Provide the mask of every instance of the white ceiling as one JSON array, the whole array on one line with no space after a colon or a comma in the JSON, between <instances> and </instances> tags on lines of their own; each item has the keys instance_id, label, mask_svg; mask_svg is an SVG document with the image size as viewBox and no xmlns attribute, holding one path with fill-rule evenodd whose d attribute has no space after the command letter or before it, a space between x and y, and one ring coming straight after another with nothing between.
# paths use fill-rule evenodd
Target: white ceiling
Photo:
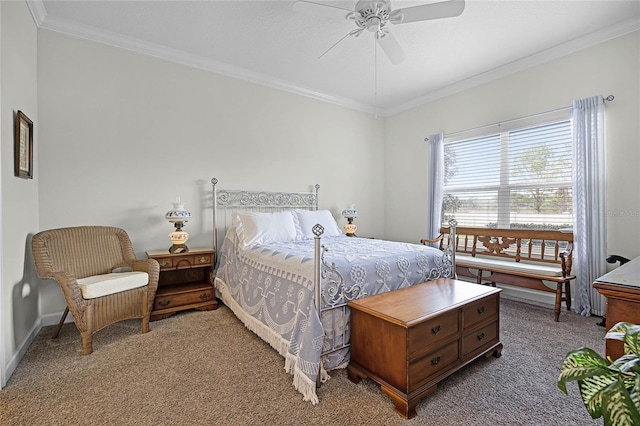
<instances>
[{"instance_id":1,"label":"white ceiling","mask_svg":"<svg viewBox=\"0 0 640 426\"><path fill-rule=\"evenodd\" d=\"M223 1L219 0L199 1L109 1L101 0L79 1L27 0L35 21L40 27L125 48L246 80L325 100L349 107L382 115L389 115L437 98L561 56L615 37L640 29L640 0L554 0L467 0L463 14L455 18L391 25L391 30L408 57L400 65L392 65L374 41L373 34L365 31L359 38L347 37L319 61L321 54L355 27L353 22L321 16L312 16L292 10L293 1ZM392 9L428 3L432 1L391 0ZM353 9L356 1L315 1Z\"/></svg>"}]
</instances>

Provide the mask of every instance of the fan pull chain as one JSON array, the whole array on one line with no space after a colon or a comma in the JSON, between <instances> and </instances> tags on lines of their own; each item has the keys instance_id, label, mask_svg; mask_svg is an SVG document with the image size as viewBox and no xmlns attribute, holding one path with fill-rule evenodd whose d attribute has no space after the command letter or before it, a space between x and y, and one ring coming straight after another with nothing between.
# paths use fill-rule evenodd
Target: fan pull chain
<instances>
[{"instance_id":1,"label":"fan pull chain","mask_svg":"<svg viewBox=\"0 0 640 426\"><path fill-rule=\"evenodd\" d=\"M378 119L377 108L378 85L377 66L377 42L376 37L373 37L374 43L374 112L374 118Z\"/></svg>"},{"instance_id":2,"label":"fan pull chain","mask_svg":"<svg viewBox=\"0 0 640 426\"><path fill-rule=\"evenodd\" d=\"M349 33L347 34L335 43L330 47L323 53L317 58L320 59L337 45L346 38L351 35L353 34L351 33Z\"/></svg>"}]
</instances>

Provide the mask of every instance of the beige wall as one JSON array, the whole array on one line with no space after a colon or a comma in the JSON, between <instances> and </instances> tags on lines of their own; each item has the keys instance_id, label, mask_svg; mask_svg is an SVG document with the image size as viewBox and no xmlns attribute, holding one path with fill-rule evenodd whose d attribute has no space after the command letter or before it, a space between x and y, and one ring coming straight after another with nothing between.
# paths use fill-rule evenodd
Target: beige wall
<instances>
[{"instance_id":1,"label":"beige wall","mask_svg":"<svg viewBox=\"0 0 640 426\"><path fill-rule=\"evenodd\" d=\"M606 104L607 170L607 230L608 252L633 258L640 255L640 115L640 31L629 34L486 84L443 98L386 119L385 148L385 170L386 236L391 239L412 240L426 232L428 173L426 136L440 132L449 133L569 106L572 100L597 95L615 95L615 101Z\"/></svg>"},{"instance_id":2,"label":"beige wall","mask_svg":"<svg viewBox=\"0 0 640 426\"><path fill-rule=\"evenodd\" d=\"M21 357L20 351L25 351L38 323L39 286L33 275L31 252L29 246L31 237L38 228L38 154L34 152L34 180L14 177L14 119L18 110L22 110L34 123L34 146L39 143L39 127L37 97L37 30L25 2L0 2L0 127L2 143L0 149L1 197L1 228L2 244L0 250L1 261L0 288L0 351L2 363L0 386L3 386Z\"/></svg>"},{"instance_id":3,"label":"beige wall","mask_svg":"<svg viewBox=\"0 0 640 426\"><path fill-rule=\"evenodd\" d=\"M219 188L251 188L263 190L305 191L320 183L320 207L331 210L341 226L346 222L338 214L351 201L362 212L357 224L368 235L382 236L384 230L383 173L383 121L368 114L96 43L41 29L39 33L39 105L41 113L40 174L40 222L43 229L63 226L97 224L121 226L130 234L136 253L143 257L145 250L164 248L170 245L166 235L173 229L163 216L178 195L195 217L184 227L190 235L189 246L211 246L211 177L219 178ZM52 284L43 291L42 314L59 312L64 306L59 290Z\"/></svg>"}]
</instances>

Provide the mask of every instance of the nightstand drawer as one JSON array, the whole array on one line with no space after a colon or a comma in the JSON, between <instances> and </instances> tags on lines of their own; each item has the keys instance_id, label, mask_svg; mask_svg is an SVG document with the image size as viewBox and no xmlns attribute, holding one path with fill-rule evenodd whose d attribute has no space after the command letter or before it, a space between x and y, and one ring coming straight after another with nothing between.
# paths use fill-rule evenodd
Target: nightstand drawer
<instances>
[{"instance_id":1,"label":"nightstand drawer","mask_svg":"<svg viewBox=\"0 0 640 426\"><path fill-rule=\"evenodd\" d=\"M156 294L153 311L158 311L188 305L210 301L214 300L215 295L212 287L207 285L197 284L192 285L170 286L159 288Z\"/></svg>"},{"instance_id":2,"label":"nightstand drawer","mask_svg":"<svg viewBox=\"0 0 640 426\"><path fill-rule=\"evenodd\" d=\"M161 270L187 269L197 267L213 266L213 255L206 253L200 254L185 255L178 257L174 256L168 257L156 258L160 265Z\"/></svg>"},{"instance_id":3,"label":"nightstand drawer","mask_svg":"<svg viewBox=\"0 0 640 426\"><path fill-rule=\"evenodd\" d=\"M173 269L173 259L171 258L156 258L159 264L160 268L160 270L169 270Z\"/></svg>"}]
</instances>

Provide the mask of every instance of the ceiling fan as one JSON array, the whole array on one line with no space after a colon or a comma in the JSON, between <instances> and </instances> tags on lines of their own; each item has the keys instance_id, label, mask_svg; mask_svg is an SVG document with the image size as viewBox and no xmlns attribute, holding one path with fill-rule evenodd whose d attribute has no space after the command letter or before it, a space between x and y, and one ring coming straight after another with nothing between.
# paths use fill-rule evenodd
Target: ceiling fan
<instances>
[{"instance_id":1,"label":"ceiling fan","mask_svg":"<svg viewBox=\"0 0 640 426\"><path fill-rule=\"evenodd\" d=\"M353 10L330 4L322 3L316 1L300 0L292 4L295 11L309 14L326 16L353 21L357 28L351 31L322 54L320 58L349 36L358 37L366 30L373 33L378 44L393 64L400 64L405 58L405 53L389 29L389 24L401 24L459 16L465 8L465 0L451 0L397 9L391 9L390 0L359 0Z\"/></svg>"}]
</instances>

